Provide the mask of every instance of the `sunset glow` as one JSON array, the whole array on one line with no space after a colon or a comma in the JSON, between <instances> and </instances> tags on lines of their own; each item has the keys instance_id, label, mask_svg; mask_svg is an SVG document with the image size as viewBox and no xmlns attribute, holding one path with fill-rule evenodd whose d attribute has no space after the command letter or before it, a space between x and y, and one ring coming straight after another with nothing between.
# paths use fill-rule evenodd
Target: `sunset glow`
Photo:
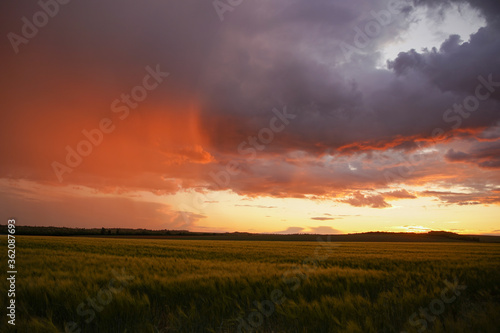
<instances>
[{"instance_id":1,"label":"sunset glow","mask_svg":"<svg viewBox=\"0 0 500 333\"><path fill-rule=\"evenodd\" d=\"M342 234L373 231L406 232L449 231L464 234L500 234L500 62L500 20L484 2L401 2L391 14L378 22L371 12L389 11L387 2L246 1L221 15L210 2L145 2L126 3L70 2L26 43L14 43L10 37L3 41L2 108L0 126L0 202L3 222L14 216L20 225L80 227L171 229L207 232L300 233ZM23 23L20 18L41 9L35 1L1 11L4 28L21 36ZM377 24L378 30L363 32Z\"/></svg>"}]
</instances>

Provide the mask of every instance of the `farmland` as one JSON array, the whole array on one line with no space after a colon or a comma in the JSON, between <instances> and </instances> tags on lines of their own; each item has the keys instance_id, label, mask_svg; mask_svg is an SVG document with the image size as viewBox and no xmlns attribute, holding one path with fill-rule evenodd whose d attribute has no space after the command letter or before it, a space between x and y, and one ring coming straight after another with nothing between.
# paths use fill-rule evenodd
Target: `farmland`
<instances>
[{"instance_id":1,"label":"farmland","mask_svg":"<svg viewBox=\"0 0 500 333\"><path fill-rule=\"evenodd\" d=\"M329 242L325 235L317 241L302 242L153 239L130 239L85 237L18 236L16 249L17 273L16 300L17 304L16 327L18 332L247 332L422 332L497 332L500 325L500 244L476 243L407 243ZM2 283L0 292L6 305L7 284ZM10 332L4 317L0 331ZM1 251L1 261L7 263L6 251ZM7 236L0 236L4 245Z\"/></svg>"}]
</instances>

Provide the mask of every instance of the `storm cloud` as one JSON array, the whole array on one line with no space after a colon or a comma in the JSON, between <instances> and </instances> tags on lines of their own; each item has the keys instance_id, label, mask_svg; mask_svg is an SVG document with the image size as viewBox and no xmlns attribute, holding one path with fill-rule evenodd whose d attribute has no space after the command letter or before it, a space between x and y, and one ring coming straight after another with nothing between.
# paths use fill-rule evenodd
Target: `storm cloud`
<instances>
[{"instance_id":1,"label":"storm cloud","mask_svg":"<svg viewBox=\"0 0 500 333\"><path fill-rule=\"evenodd\" d=\"M43 8L36 2L2 2L0 28L4 35L0 57L5 69L0 79L2 102L0 129L0 179L25 180L57 188L68 185L84 186L102 193L124 193L143 191L161 195L174 195L180 191L229 190L241 196L259 197L327 199L357 207L386 208L392 205L386 201L431 196L444 203L498 203L498 194L491 190L499 182L500 66L500 3L494 0L386 1L303 0L247 1L220 16L211 1L133 2L90 0L58 5L58 12L33 31L27 26ZM401 49L399 55L385 60L384 51L401 40L424 15L438 24L447 15L459 15L461 10L476 13L484 23L469 36L452 33L439 37L439 47L419 49ZM67 165L69 148L76 151L88 131L97 128L104 117L111 120L116 129L103 137L77 167L68 167L61 183L54 172L53 161ZM125 101L137 85L143 84L148 65L170 74L135 107ZM461 186L474 195L410 192L399 187L421 185L433 182L443 186ZM169 209L168 224L184 226L175 208ZM123 121L112 105L117 99L130 115ZM295 118L272 120L284 107ZM157 220L159 205L148 206L155 211L151 218ZM192 213L193 220L203 219L205 215ZM345 45L353 47L346 56Z\"/></svg>"}]
</instances>

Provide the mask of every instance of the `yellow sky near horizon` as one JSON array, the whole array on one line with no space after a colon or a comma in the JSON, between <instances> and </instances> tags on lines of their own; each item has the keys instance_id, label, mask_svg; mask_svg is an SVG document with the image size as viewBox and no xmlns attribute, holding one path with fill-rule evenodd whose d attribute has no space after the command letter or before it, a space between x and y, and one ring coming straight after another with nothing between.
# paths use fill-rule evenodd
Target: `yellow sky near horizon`
<instances>
[{"instance_id":1,"label":"yellow sky near horizon","mask_svg":"<svg viewBox=\"0 0 500 333\"><path fill-rule=\"evenodd\" d=\"M179 229L206 232L298 233L356 233L374 231L401 232L424 232L432 230L440 230L466 234L500 234L497 217L500 216L500 205L447 205L432 197L420 197L412 199L387 200L391 207L381 208L357 207L332 199L283 198L261 197L252 198L238 195L231 191L215 191L209 192L181 191L171 195L156 195L145 191L117 193L105 193L81 186L64 186L56 188L25 181L16 182L1 180L2 186L12 188L10 194L19 198L18 204L11 205L12 213L20 225L48 225L47 223L33 223L33 218L27 209L17 209L25 206L24 202L30 202L33 210L37 210L37 204L47 207L45 213L50 210L51 204L64 205L70 210L75 212L85 221L92 219L94 223L83 223L69 220L73 215L62 209L52 212L54 218L49 225L72 227L123 227L157 229ZM117 203L132 208L122 220L117 220L112 213L114 200L122 200ZM142 216L141 205L159 205L156 208L149 206L148 210L155 209L157 214L153 216ZM93 210L92 200L100 200L109 203L101 210ZM425 188L409 188L410 193L418 193ZM175 214L180 211L185 213Z\"/></svg>"}]
</instances>

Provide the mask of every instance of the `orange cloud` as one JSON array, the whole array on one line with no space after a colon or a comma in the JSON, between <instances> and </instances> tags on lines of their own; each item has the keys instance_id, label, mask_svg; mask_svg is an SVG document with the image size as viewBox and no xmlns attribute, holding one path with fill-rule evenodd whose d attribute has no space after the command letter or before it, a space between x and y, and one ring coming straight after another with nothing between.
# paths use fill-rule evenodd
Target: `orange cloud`
<instances>
[{"instance_id":1,"label":"orange cloud","mask_svg":"<svg viewBox=\"0 0 500 333\"><path fill-rule=\"evenodd\" d=\"M379 194L369 195L365 195L358 191L353 193L352 193L350 197L343 199L337 200L340 202L349 204L356 207L366 207L366 206L374 208L386 208L392 206L385 201L383 196Z\"/></svg>"},{"instance_id":2,"label":"orange cloud","mask_svg":"<svg viewBox=\"0 0 500 333\"><path fill-rule=\"evenodd\" d=\"M413 199L418 198L413 194L404 189L399 189L401 190L396 190L388 192L383 192L382 194L384 198L387 198L395 200L400 199Z\"/></svg>"}]
</instances>

